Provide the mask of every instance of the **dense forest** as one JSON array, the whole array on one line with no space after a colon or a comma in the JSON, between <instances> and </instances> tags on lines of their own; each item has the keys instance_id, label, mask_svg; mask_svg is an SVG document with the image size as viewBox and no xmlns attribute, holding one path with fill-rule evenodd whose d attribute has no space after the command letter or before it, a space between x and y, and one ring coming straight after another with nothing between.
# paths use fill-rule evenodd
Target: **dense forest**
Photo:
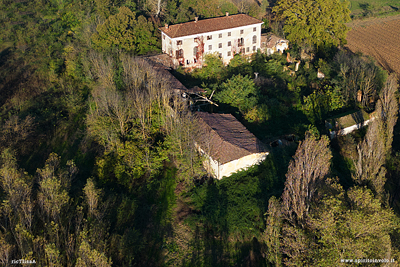
<instances>
[{"instance_id":1,"label":"dense forest","mask_svg":"<svg viewBox=\"0 0 400 267\"><path fill-rule=\"evenodd\" d=\"M34 262L38 266L334 266L346 260L372 259L388 261L395 266L400 259L400 128L398 124L398 77L377 66L372 58L350 52L343 48L350 14L347 2L338 0L293 1L187 0L62 0L0 0L1 25L0 50L0 263L5 266ZM226 67L217 55L206 55L205 67L189 72L181 68L171 71L186 87L200 86L218 106L210 105L192 108L212 112L231 113L261 140L268 144L280 136L293 135L295 140L284 146L269 147L270 153L263 163L219 180L213 179L203 168L202 159L194 145L200 134L196 116L171 89L171 81L153 68L145 57L161 53L160 25L191 21L197 16L201 19L222 16L226 13L246 13L263 21L263 31L283 36L290 41L289 53L268 55L259 51L250 57L237 54ZM373 118L368 126L352 134L329 140L325 123L330 119L361 110ZM295 70L295 61L299 61L299 69ZM390 266L375 262L373 266ZM325 78L317 78L321 71Z\"/></svg>"}]
</instances>

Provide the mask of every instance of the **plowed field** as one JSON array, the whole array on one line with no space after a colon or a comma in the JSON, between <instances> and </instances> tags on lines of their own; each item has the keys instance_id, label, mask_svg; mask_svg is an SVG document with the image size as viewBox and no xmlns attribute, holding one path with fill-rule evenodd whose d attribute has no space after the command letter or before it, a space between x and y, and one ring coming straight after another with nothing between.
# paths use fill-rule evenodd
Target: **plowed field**
<instances>
[{"instance_id":1,"label":"plowed field","mask_svg":"<svg viewBox=\"0 0 400 267\"><path fill-rule=\"evenodd\" d=\"M371 56L385 69L391 72L395 72L400 75L400 15L382 18L374 18L366 20L353 22L347 25L351 28L347 35L347 40L348 44L346 45L352 52L361 52L364 54Z\"/></svg>"}]
</instances>

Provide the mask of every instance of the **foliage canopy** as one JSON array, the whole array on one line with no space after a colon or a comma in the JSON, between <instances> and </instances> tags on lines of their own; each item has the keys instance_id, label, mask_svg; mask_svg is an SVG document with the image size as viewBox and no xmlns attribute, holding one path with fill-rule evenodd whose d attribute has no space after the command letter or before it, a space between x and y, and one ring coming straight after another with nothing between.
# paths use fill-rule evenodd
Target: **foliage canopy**
<instances>
[{"instance_id":1,"label":"foliage canopy","mask_svg":"<svg viewBox=\"0 0 400 267\"><path fill-rule=\"evenodd\" d=\"M224 103L229 104L234 107L238 108L242 113L245 113L254 107L257 103L257 89L252 79L248 75L244 76L240 75L234 76L228 80L220 86L221 91L216 94L216 99Z\"/></svg>"},{"instance_id":2,"label":"foliage canopy","mask_svg":"<svg viewBox=\"0 0 400 267\"><path fill-rule=\"evenodd\" d=\"M147 21L145 17L141 15L136 19L136 14L127 7L121 7L116 15L111 15L104 23L97 26L97 33L93 34L92 39L93 44L99 48L103 48L105 50L109 50L112 48L117 48L122 49L128 52L133 52L136 54L146 54L146 53L156 49L157 39L153 36L154 28L153 24Z\"/></svg>"},{"instance_id":3,"label":"foliage canopy","mask_svg":"<svg viewBox=\"0 0 400 267\"><path fill-rule=\"evenodd\" d=\"M154 28L165 22L185 22L197 16L204 18L239 12L258 16L269 2L262 0L262 8L254 2L223 0L160 0L30 1L0 1L0 20L3 26L0 41L0 264L7 265L10 259L36 259L38 266L280 266L284 264L298 266L334 266L342 258L400 258L398 218L390 208L398 203L400 153L393 155L398 147L399 129L393 128L397 120L397 80L391 76L385 84L386 75L370 61L359 56L340 53L335 57L305 65L301 63L297 72L280 54L269 56L259 52L250 59L238 54L226 68L217 55L206 55L206 67L185 74L184 78L197 79L196 84L215 90L215 96L221 105L213 108L233 110L252 132L264 140L290 133L302 137L307 126L314 120L317 124L309 127L319 138L318 123L342 108L376 108L381 116L379 124L370 124L366 137L348 138L346 145L338 144L345 159L338 162L334 140L307 140L301 143L293 161L289 164L298 144L295 140L290 145L272 148L266 160L259 165L217 181L205 176L200 157L193 141L200 133L196 116L189 111L184 101L173 98L169 75L160 74L143 58L133 58L130 54L146 54L157 48ZM347 175L358 179L344 189L330 178L330 174L342 180ZM316 79L317 68L326 74L323 80ZM285 175L289 165L286 184L293 183L284 190ZM310 10L320 2L315 1L308 5Z\"/></svg>"},{"instance_id":4,"label":"foliage canopy","mask_svg":"<svg viewBox=\"0 0 400 267\"><path fill-rule=\"evenodd\" d=\"M338 45L344 42L348 28L344 23L350 21L350 11L348 8L348 2L339 0L315 0L311 1L305 0L294 1L290 0L280 0L273 9L280 19L285 20L284 30L287 34L287 38L292 42L302 44L312 44L318 47L325 45Z\"/></svg>"}]
</instances>

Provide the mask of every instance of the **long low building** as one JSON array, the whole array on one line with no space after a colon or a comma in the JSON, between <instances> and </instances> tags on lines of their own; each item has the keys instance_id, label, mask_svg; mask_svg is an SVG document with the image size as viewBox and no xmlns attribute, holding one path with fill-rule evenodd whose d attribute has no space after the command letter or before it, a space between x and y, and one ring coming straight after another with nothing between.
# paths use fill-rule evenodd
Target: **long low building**
<instances>
[{"instance_id":1,"label":"long low building","mask_svg":"<svg viewBox=\"0 0 400 267\"><path fill-rule=\"evenodd\" d=\"M197 149L207 158L204 162L205 167L215 178L220 179L225 176L229 176L237 171L244 170L263 161L269 153L264 144L244 127L235 117L230 114L223 114L200 112L196 112L199 120L201 131L200 139L197 144Z\"/></svg>"}]
</instances>

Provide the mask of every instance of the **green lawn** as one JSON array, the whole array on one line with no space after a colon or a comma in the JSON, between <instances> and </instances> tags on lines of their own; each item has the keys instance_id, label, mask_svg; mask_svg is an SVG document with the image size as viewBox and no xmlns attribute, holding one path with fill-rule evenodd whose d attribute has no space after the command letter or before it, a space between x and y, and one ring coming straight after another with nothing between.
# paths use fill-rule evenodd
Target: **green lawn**
<instances>
[{"instance_id":1,"label":"green lawn","mask_svg":"<svg viewBox=\"0 0 400 267\"><path fill-rule=\"evenodd\" d=\"M388 0L384 1L380 0L349 0L351 13L352 18L358 18L374 16L382 16L396 14L400 13L400 0Z\"/></svg>"}]
</instances>

